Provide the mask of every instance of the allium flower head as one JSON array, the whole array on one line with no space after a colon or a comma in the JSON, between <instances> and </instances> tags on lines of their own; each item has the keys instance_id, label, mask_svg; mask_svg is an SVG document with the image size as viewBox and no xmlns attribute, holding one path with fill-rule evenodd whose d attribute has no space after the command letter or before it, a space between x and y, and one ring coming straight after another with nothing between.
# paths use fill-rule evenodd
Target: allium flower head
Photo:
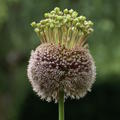
<instances>
[{"instance_id":1,"label":"allium flower head","mask_svg":"<svg viewBox=\"0 0 120 120\"><path fill-rule=\"evenodd\" d=\"M31 52L31 56L29 62L27 73L28 73L28 77L30 81L34 91L43 99L49 101L53 100L57 102L59 98L59 91L63 91L66 99L69 96L74 99L75 98L79 99L81 97L85 96L87 92L91 90L91 87L95 80L96 72L94 61L88 49L88 47L86 39L87 37L93 30L92 28L93 24L91 21L87 21L85 16L78 16L77 12L71 9L71 10L66 9L62 11L57 7L49 13L45 13L45 19L44 19L37 23L36 22L32 22L32 26L39 37L41 42L41 43L36 49L36 50Z\"/></svg>"}]
</instances>

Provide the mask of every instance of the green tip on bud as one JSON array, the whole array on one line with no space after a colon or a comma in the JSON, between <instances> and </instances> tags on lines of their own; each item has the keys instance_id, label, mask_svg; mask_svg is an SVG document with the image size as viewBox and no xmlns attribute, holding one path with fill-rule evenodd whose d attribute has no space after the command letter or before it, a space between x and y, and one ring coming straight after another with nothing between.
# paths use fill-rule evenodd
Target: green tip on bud
<instances>
[{"instance_id":1,"label":"green tip on bud","mask_svg":"<svg viewBox=\"0 0 120 120\"><path fill-rule=\"evenodd\" d=\"M50 17L49 16L49 13L45 13L44 16L46 18Z\"/></svg>"},{"instance_id":2,"label":"green tip on bud","mask_svg":"<svg viewBox=\"0 0 120 120\"><path fill-rule=\"evenodd\" d=\"M40 30L37 28L36 28L33 30L37 33L39 33Z\"/></svg>"},{"instance_id":3,"label":"green tip on bud","mask_svg":"<svg viewBox=\"0 0 120 120\"><path fill-rule=\"evenodd\" d=\"M89 26L93 26L94 25L92 21L88 21Z\"/></svg>"},{"instance_id":4,"label":"green tip on bud","mask_svg":"<svg viewBox=\"0 0 120 120\"><path fill-rule=\"evenodd\" d=\"M86 17L85 16L81 16L77 18L81 21L85 21L86 19Z\"/></svg>"},{"instance_id":5,"label":"green tip on bud","mask_svg":"<svg viewBox=\"0 0 120 120\"><path fill-rule=\"evenodd\" d=\"M70 15L68 14L66 17L68 21L72 21L70 20L72 19Z\"/></svg>"},{"instance_id":6,"label":"green tip on bud","mask_svg":"<svg viewBox=\"0 0 120 120\"><path fill-rule=\"evenodd\" d=\"M55 7L57 8L54 8L54 10L56 13L60 12L60 8L59 7Z\"/></svg>"},{"instance_id":7,"label":"green tip on bud","mask_svg":"<svg viewBox=\"0 0 120 120\"><path fill-rule=\"evenodd\" d=\"M54 28L54 24L52 22L50 25L50 28Z\"/></svg>"},{"instance_id":8,"label":"green tip on bud","mask_svg":"<svg viewBox=\"0 0 120 120\"><path fill-rule=\"evenodd\" d=\"M61 16L57 16L57 20L62 20L64 18Z\"/></svg>"},{"instance_id":9,"label":"green tip on bud","mask_svg":"<svg viewBox=\"0 0 120 120\"><path fill-rule=\"evenodd\" d=\"M39 29L41 25L41 23L38 23L36 25Z\"/></svg>"},{"instance_id":10,"label":"green tip on bud","mask_svg":"<svg viewBox=\"0 0 120 120\"><path fill-rule=\"evenodd\" d=\"M36 22L32 22L31 25L32 27L36 27Z\"/></svg>"},{"instance_id":11,"label":"green tip on bud","mask_svg":"<svg viewBox=\"0 0 120 120\"><path fill-rule=\"evenodd\" d=\"M78 23L76 25L77 27L81 27L79 26L82 24Z\"/></svg>"},{"instance_id":12,"label":"green tip on bud","mask_svg":"<svg viewBox=\"0 0 120 120\"><path fill-rule=\"evenodd\" d=\"M75 11L72 9L70 9L69 12L71 14Z\"/></svg>"},{"instance_id":13,"label":"green tip on bud","mask_svg":"<svg viewBox=\"0 0 120 120\"><path fill-rule=\"evenodd\" d=\"M55 14L55 11L53 10L49 13L54 14Z\"/></svg>"},{"instance_id":14,"label":"green tip on bud","mask_svg":"<svg viewBox=\"0 0 120 120\"><path fill-rule=\"evenodd\" d=\"M94 30L91 28L88 29L88 34L92 33Z\"/></svg>"},{"instance_id":15,"label":"green tip on bud","mask_svg":"<svg viewBox=\"0 0 120 120\"><path fill-rule=\"evenodd\" d=\"M64 9L63 13L64 11L64 14L68 14L69 12L69 10L68 9Z\"/></svg>"},{"instance_id":16,"label":"green tip on bud","mask_svg":"<svg viewBox=\"0 0 120 120\"><path fill-rule=\"evenodd\" d=\"M75 18L79 15L78 14L75 10L72 14L72 17Z\"/></svg>"}]
</instances>

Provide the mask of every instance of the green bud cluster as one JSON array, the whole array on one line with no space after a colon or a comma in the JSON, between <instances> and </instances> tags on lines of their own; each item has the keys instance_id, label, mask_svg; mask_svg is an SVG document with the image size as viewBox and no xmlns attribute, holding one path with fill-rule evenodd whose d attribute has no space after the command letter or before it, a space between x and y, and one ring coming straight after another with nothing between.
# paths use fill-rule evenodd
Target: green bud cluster
<instances>
[{"instance_id":1,"label":"green bud cluster","mask_svg":"<svg viewBox=\"0 0 120 120\"><path fill-rule=\"evenodd\" d=\"M59 10L61 9L57 7L55 9L48 13L45 13L44 16L46 18L37 23L36 22L32 22L31 25L34 29L36 33L40 36L42 35L44 38L46 34L46 40L47 38L50 39L55 39L54 34L56 31L56 33L61 34L57 36L59 36L62 34L61 38L57 38L59 39L64 38L65 34L69 35L68 36L67 38L69 38L73 31L75 36L76 35L77 35L78 33L79 37L84 36L88 36L92 31L93 33L93 30L92 25L93 27L93 22L91 21L87 21L85 16L78 16L78 12L77 12L72 9L68 10L69 9L64 9L63 11ZM50 38L52 34L53 38ZM53 40L51 41L55 41L57 40ZM64 34L61 33L65 32L64 33ZM53 34L52 32L53 32L54 32ZM76 34L74 33L76 32ZM47 39L46 41L48 41Z\"/></svg>"}]
</instances>

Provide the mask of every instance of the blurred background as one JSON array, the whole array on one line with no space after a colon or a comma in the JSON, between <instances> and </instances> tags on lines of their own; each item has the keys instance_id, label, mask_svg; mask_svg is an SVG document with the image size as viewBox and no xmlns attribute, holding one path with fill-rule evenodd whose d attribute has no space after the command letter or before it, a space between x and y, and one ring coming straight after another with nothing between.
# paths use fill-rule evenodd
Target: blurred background
<instances>
[{"instance_id":1,"label":"blurred background","mask_svg":"<svg viewBox=\"0 0 120 120\"><path fill-rule=\"evenodd\" d=\"M78 100L66 100L65 107L66 120L119 120L120 118L120 0L0 0L0 120L46 120L50 119L53 120L57 120L58 113L57 109L57 104L52 103L48 103L40 100L38 96L32 91L32 88L28 80L26 72L28 62L30 55L31 50L36 48L40 44L39 39L29 24L33 21L38 21L42 19L44 13L51 10L57 6L62 9L66 8L71 9L71 8L78 11L80 15L85 15L86 17L94 22L94 32L89 38L89 44L91 52L96 62L97 70L97 77L96 82L93 87L92 92L87 94L85 98Z\"/></svg>"}]
</instances>

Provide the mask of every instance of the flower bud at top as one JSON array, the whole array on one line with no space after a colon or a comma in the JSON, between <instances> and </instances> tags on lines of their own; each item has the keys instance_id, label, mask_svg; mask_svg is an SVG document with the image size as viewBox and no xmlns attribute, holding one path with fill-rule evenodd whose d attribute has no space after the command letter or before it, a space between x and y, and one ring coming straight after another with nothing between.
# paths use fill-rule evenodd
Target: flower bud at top
<instances>
[{"instance_id":1,"label":"flower bud at top","mask_svg":"<svg viewBox=\"0 0 120 120\"><path fill-rule=\"evenodd\" d=\"M64 14L67 14L69 12L68 9L64 9Z\"/></svg>"},{"instance_id":2,"label":"flower bud at top","mask_svg":"<svg viewBox=\"0 0 120 120\"><path fill-rule=\"evenodd\" d=\"M73 9L70 9L69 12L71 14L74 12Z\"/></svg>"},{"instance_id":3,"label":"flower bud at top","mask_svg":"<svg viewBox=\"0 0 120 120\"><path fill-rule=\"evenodd\" d=\"M33 22L32 21L31 26L35 28L36 26L36 22Z\"/></svg>"}]
</instances>

